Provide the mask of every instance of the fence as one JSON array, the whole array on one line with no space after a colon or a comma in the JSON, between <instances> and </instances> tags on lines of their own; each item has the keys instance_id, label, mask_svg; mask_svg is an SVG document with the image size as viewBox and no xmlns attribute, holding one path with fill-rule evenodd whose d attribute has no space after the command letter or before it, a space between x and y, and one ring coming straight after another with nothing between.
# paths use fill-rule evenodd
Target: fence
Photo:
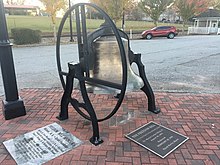
<instances>
[{"instance_id":1,"label":"fence","mask_svg":"<svg viewBox=\"0 0 220 165\"><path fill-rule=\"evenodd\" d=\"M188 34L220 34L220 28L212 27L189 27L188 30Z\"/></svg>"}]
</instances>

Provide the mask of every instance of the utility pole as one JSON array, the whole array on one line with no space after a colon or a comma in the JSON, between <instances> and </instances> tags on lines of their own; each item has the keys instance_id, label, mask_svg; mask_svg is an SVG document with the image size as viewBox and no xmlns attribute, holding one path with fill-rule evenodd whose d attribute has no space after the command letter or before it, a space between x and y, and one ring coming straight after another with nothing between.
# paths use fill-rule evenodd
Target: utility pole
<instances>
[{"instance_id":1,"label":"utility pole","mask_svg":"<svg viewBox=\"0 0 220 165\"><path fill-rule=\"evenodd\" d=\"M125 28L125 14L124 9L123 7L122 20L122 29L124 32Z\"/></svg>"},{"instance_id":2,"label":"utility pole","mask_svg":"<svg viewBox=\"0 0 220 165\"><path fill-rule=\"evenodd\" d=\"M22 99L19 98L18 94L16 78L15 73L13 58L11 44L9 40L5 15L3 0L0 0L0 62L3 82L5 94L5 100L2 101L3 106L3 113L6 120L7 120L26 115L25 107Z\"/></svg>"},{"instance_id":3,"label":"utility pole","mask_svg":"<svg viewBox=\"0 0 220 165\"><path fill-rule=\"evenodd\" d=\"M72 26L72 14L70 12L69 19L70 23L69 21L70 25L70 42L73 42L74 41L73 37ZM69 0L69 10L71 7L71 0Z\"/></svg>"}]
</instances>

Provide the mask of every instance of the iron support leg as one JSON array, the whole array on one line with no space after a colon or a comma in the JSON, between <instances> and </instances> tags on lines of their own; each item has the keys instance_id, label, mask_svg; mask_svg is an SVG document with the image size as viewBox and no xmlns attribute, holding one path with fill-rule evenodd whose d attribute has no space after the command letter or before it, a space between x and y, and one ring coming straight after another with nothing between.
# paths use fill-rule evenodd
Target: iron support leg
<instances>
[{"instance_id":1,"label":"iron support leg","mask_svg":"<svg viewBox=\"0 0 220 165\"><path fill-rule=\"evenodd\" d=\"M64 91L64 93L61 100L61 110L59 114L59 116L57 116L57 119L61 120L65 120L68 119L68 105L70 101L73 88L74 79L75 75L75 70L73 69L69 69L69 72L66 78L66 87Z\"/></svg>"},{"instance_id":2,"label":"iron support leg","mask_svg":"<svg viewBox=\"0 0 220 165\"><path fill-rule=\"evenodd\" d=\"M95 113L94 109L89 99L86 89L85 82L80 81L80 85L82 96L86 106L86 109L91 119L93 130L93 135L90 139L90 142L95 145L97 146L98 145L104 142L103 141L100 137L99 134L99 127L97 117Z\"/></svg>"},{"instance_id":3,"label":"iron support leg","mask_svg":"<svg viewBox=\"0 0 220 165\"><path fill-rule=\"evenodd\" d=\"M82 74L80 65L79 64L74 66L77 68L75 69L77 73L76 73L78 78L79 78L80 87L82 96L86 107L85 109L88 113L90 117L92 123L93 131L93 135L90 139L90 142L96 146L102 143L103 143L103 141L100 137L99 133L99 129L98 120L96 114L89 98L87 92L85 84L85 79L84 81L83 76Z\"/></svg>"},{"instance_id":4,"label":"iron support leg","mask_svg":"<svg viewBox=\"0 0 220 165\"><path fill-rule=\"evenodd\" d=\"M93 135L90 139L90 142L96 146L102 143L103 141L102 139L101 141L99 134L99 130L98 121L94 110L92 105L90 101L86 90L85 81L83 78L83 73L81 72L81 68L80 64L74 64L74 65L69 63L69 72L66 78L66 87L64 91L64 93L61 100L61 110L59 115L57 118L60 120L64 120L68 119L68 104L69 104L71 100L71 96L73 88L74 78L78 78L79 79L80 87L83 99L85 103L85 109L88 113L90 117L92 123L93 131ZM75 106L79 106L79 104L73 106L76 108Z\"/></svg>"},{"instance_id":5,"label":"iron support leg","mask_svg":"<svg viewBox=\"0 0 220 165\"><path fill-rule=\"evenodd\" d=\"M147 79L145 72L144 66L142 62L141 61L141 54L136 54L134 60L135 63L137 64L140 76L142 79L144 83L144 86L140 89L147 95L148 101L148 111L150 111L156 114L160 113L160 109L156 108L155 101L155 97L152 89Z\"/></svg>"}]
</instances>

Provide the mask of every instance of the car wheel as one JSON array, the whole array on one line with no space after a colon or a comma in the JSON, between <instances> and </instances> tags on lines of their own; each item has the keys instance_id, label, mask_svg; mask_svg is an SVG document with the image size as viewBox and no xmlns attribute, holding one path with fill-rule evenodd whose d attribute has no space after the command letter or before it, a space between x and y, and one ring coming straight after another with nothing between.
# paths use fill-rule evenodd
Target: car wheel
<instances>
[{"instance_id":1,"label":"car wheel","mask_svg":"<svg viewBox=\"0 0 220 165\"><path fill-rule=\"evenodd\" d=\"M147 34L146 37L147 41L148 40L152 39L152 34Z\"/></svg>"},{"instance_id":2,"label":"car wheel","mask_svg":"<svg viewBox=\"0 0 220 165\"><path fill-rule=\"evenodd\" d=\"M175 34L173 33L169 33L168 36L169 39L173 39L175 36Z\"/></svg>"}]
</instances>

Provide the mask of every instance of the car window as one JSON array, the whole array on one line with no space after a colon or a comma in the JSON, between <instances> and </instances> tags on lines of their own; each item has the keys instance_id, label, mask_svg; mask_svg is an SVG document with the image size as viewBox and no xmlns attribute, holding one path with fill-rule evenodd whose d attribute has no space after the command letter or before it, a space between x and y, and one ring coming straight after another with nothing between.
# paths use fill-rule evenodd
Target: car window
<instances>
[{"instance_id":1,"label":"car window","mask_svg":"<svg viewBox=\"0 0 220 165\"><path fill-rule=\"evenodd\" d=\"M170 26L167 26L163 27L163 30L166 30L170 28Z\"/></svg>"},{"instance_id":2,"label":"car window","mask_svg":"<svg viewBox=\"0 0 220 165\"><path fill-rule=\"evenodd\" d=\"M164 27L157 27L156 31L157 30L163 30Z\"/></svg>"},{"instance_id":3,"label":"car window","mask_svg":"<svg viewBox=\"0 0 220 165\"><path fill-rule=\"evenodd\" d=\"M158 28L156 27L155 27L150 30L156 30Z\"/></svg>"}]
</instances>

